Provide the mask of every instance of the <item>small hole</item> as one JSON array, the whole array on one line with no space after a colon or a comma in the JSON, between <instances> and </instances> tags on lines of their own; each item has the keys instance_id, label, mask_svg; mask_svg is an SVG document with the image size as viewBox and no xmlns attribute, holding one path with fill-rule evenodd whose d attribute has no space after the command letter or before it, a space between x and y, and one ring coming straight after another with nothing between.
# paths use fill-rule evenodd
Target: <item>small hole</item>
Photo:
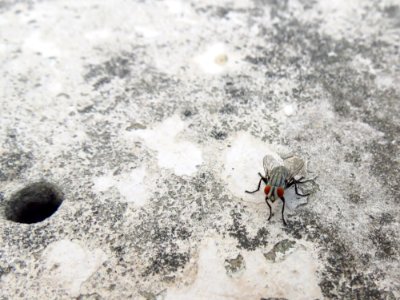
<instances>
[{"instance_id":1,"label":"small hole","mask_svg":"<svg viewBox=\"0 0 400 300\"><path fill-rule=\"evenodd\" d=\"M26 187L15 193L7 203L5 209L5 215L8 220L20 223L30 224L40 222L46 219L55 213L63 201L63 194L53 185L46 182L37 182Z\"/></svg>"}]
</instances>

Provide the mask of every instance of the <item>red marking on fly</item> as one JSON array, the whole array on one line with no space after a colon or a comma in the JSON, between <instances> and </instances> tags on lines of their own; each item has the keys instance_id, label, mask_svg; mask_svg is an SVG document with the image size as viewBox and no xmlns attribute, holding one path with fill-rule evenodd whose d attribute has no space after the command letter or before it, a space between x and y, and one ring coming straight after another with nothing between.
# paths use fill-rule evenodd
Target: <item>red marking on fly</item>
<instances>
[{"instance_id":1,"label":"red marking on fly","mask_svg":"<svg viewBox=\"0 0 400 300\"><path fill-rule=\"evenodd\" d=\"M279 198L283 198L284 194L284 188L282 187L278 187L277 190L277 194Z\"/></svg>"},{"instance_id":2,"label":"red marking on fly","mask_svg":"<svg viewBox=\"0 0 400 300\"><path fill-rule=\"evenodd\" d=\"M268 195L271 189L271 186L270 185L266 185L264 189L264 192L267 196Z\"/></svg>"}]
</instances>

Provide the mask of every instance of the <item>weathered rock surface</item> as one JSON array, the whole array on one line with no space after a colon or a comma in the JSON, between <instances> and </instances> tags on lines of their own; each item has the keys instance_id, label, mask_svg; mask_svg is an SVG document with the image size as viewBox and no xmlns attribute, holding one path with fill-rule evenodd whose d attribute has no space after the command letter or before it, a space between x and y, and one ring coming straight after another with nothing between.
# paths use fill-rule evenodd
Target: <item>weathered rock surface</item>
<instances>
[{"instance_id":1,"label":"weathered rock surface","mask_svg":"<svg viewBox=\"0 0 400 300\"><path fill-rule=\"evenodd\" d=\"M400 175L400 49L400 1L285 1L265 0L243 1L111 1L23 1L3 0L0 6L0 299L400 299ZM287 191L286 228L281 221L281 204L277 200L272 206L273 216L268 223L268 211L262 191L251 195L243 192L256 188L265 153L282 160L295 156L305 161L303 175L316 181L303 186L302 192L311 192L310 197L297 199L292 189ZM28 202L35 197L17 191L38 182L51 188L38 203ZM38 211L30 220L42 222L26 222L25 212ZM11 210L17 202L20 210ZM42 191L34 188L34 196Z\"/></svg>"}]
</instances>

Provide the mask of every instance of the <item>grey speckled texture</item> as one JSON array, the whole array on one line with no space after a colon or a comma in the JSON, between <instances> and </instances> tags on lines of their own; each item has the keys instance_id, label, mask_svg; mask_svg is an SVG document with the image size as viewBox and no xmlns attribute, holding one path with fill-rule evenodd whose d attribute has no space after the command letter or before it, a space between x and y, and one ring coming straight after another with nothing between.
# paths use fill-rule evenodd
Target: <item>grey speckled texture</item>
<instances>
[{"instance_id":1,"label":"grey speckled texture","mask_svg":"<svg viewBox=\"0 0 400 300\"><path fill-rule=\"evenodd\" d=\"M287 1L265 0L243 1L152 1L22 1L3 0L0 6L0 299L367 299L400 299L400 175L400 50L400 1ZM281 202L274 202L272 219L267 223L268 211L262 192L249 196L243 190L256 188L263 157L266 152L283 159L294 154L306 162L305 177L318 179L302 188L312 193L307 199L296 199L288 189L287 227L283 226L280 216ZM23 224L7 220L5 212L16 192L29 184L44 180L56 186L65 199L54 215L39 223Z\"/></svg>"}]
</instances>

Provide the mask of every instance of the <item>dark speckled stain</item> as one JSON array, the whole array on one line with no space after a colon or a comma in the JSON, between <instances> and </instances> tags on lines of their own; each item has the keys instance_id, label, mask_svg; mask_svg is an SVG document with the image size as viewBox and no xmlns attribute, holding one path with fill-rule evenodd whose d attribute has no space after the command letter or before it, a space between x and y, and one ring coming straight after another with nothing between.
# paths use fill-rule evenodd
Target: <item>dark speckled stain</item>
<instances>
[{"instance_id":1,"label":"dark speckled stain","mask_svg":"<svg viewBox=\"0 0 400 300\"><path fill-rule=\"evenodd\" d=\"M199 6L194 8L197 13L200 14L206 14L210 16L210 17L219 18L227 18L228 14L235 10L231 7L228 6L230 5L220 6L209 5L205 6Z\"/></svg>"},{"instance_id":2,"label":"dark speckled stain","mask_svg":"<svg viewBox=\"0 0 400 300\"><path fill-rule=\"evenodd\" d=\"M38 226L39 225L29 226L21 226L17 224L13 226L8 226L3 229L1 234L3 235L2 239L11 249L15 247L19 249L26 249L33 252L44 249L51 243L56 241L59 237L55 229L50 226L48 222L46 224Z\"/></svg>"},{"instance_id":3,"label":"dark speckled stain","mask_svg":"<svg viewBox=\"0 0 400 300\"><path fill-rule=\"evenodd\" d=\"M296 238L304 238L320 245L321 251L327 253L327 260L325 264L325 269L321 275L322 279L319 284L324 298L329 299L368 299L372 300L389 299L396 299L391 291L386 291L378 288L375 282L384 276L379 273L365 273L360 266L365 265L368 261L368 257L358 257L354 256L346 245L342 241L335 229L325 227L318 221L318 217L311 213L303 210L299 212L301 221L291 220L285 228L286 233Z\"/></svg>"},{"instance_id":4,"label":"dark speckled stain","mask_svg":"<svg viewBox=\"0 0 400 300\"><path fill-rule=\"evenodd\" d=\"M139 292L142 297L144 297L145 300L156 300L161 298L162 300L162 297L159 297L159 294L152 293L152 292L145 291L141 291Z\"/></svg>"},{"instance_id":5,"label":"dark speckled stain","mask_svg":"<svg viewBox=\"0 0 400 300\"><path fill-rule=\"evenodd\" d=\"M224 7L220 7L220 6L218 7L214 7L215 9L215 15L220 18L226 18L228 15L232 10L232 8Z\"/></svg>"},{"instance_id":6,"label":"dark speckled stain","mask_svg":"<svg viewBox=\"0 0 400 300\"><path fill-rule=\"evenodd\" d=\"M99 231L99 227L109 227L113 231L117 229L120 223L127 208L128 204L120 202L114 201L109 201L101 203L97 202L92 205L89 209L85 210L83 209L77 210L75 214L68 216L70 218L69 222L70 230L74 232L74 234L78 236L93 235L97 234L100 230ZM88 201L87 197L78 200L81 201Z\"/></svg>"},{"instance_id":7,"label":"dark speckled stain","mask_svg":"<svg viewBox=\"0 0 400 300\"><path fill-rule=\"evenodd\" d=\"M89 80L96 77L101 77L102 75L106 75L112 77L124 78L130 74L130 70L129 66L130 64L130 60L134 60L134 57L131 53L128 57L124 57L120 56L114 57L107 61L102 64L96 65L90 65L87 67L89 70L85 75L85 80Z\"/></svg>"},{"instance_id":8,"label":"dark speckled stain","mask_svg":"<svg viewBox=\"0 0 400 300\"><path fill-rule=\"evenodd\" d=\"M225 93L224 104L219 108L218 112L222 118L229 118L229 115L237 116L245 113L248 108L253 106L262 107L267 106L271 109L275 109L275 104L272 99L271 95L275 92L267 87L260 89L252 77L245 75L235 75L237 76L228 75L224 76L225 83L223 87L223 92Z\"/></svg>"},{"instance_id":9,"label":"dark speckled stain","mask_svg":"<svg viewBox=\"0 0 400 300\"><path fill-rule=\"evenodd\" d=\"M94 106L95 105L91 104L89 105L88 105L82 108L83 109L78 109L78 112L81 114L87 114L85 113L93 112L94 110Z\"/></svg>"},{"instance_id":10,"label":"dark speckled stain","mask_svg":"<svg viewBox=\"0 0 400 300\"><path fill-rule=\"evenodd\" d=\"M183 116L187 118L189 118L193 116L193 112L191 110L187 109L183 112Z\"/></svg>"},{"instance_id":11,"label":"dark speckled stain","mask_svg":"<svg viewBox=\"0 0 400 300\"><path fill-rule=\"evenodd\" d=\"M272 19L280 15L280 13L286 11L288 7L288 0L257 0L260 1L262 4L263 2L270 7L270 15L271 19Z\"/></svg>"},{"instance_id":12,"label":"dark speckled stain","mask_svg":"<svg viewBox=\"0 0 400 300\"><path fill-rule=\"evenodd\" d=\"M168 74L162 72L150 66L145 67L143 60L147 56L146 49L141 46L137 46L130 52L122 52L99 64L91 64L86 66L87 71L84 75L84 79L93 86L93 90L98 90L107 97L107 102L109 102L109 107L105 109L102 113L106 113L115 109L119 104L123 105L132 101L142 101L140 104L143 110L147 104L153 115L160 114L162 120L167 112L168 105L174 105L174 101L167 101L164 106L153 106L152 102L143 102L142 99L138 100L140 95L151 95L158 94L162 91L168 93L169 88L175 88L179 81L174 77ZM108 91L110 84L115 79L119 79L124 81L125 88L120 94L114 97L110 101ZM175 94L169 96L175 98ZM96 102L102 101L99 98Z\"/></svg>"},{"instance_id":13,"label":"dark speckled stain","mask_svg":"<svg viewBox=\"0 0 400 300\"><path fill-rule=\"evenodd\" d=\"M155 246L157 250L155 256L150 258L150 263L143 273L142 275L145 276L158 274L165 275L171 274L184 267L190 258L190 253L186 252L179 252L176 240L186 240L192 235L186 228L174 226L166 228L160 228L156 226L151 235L151 241L156 244Z\"/></svg>"},{"instance_id":14,"label":"dark speckled stain","mask_svg":"<svg viewBox=\"0 0 400 300\"><path fill-rule=\"evenodd\" d=\"M238 243L237 247L240 249L244 249L246 250L253 251L257 248L268 244L268 239L269 231L264 227L260 228L257 233L254 237L250 237L245 225L242 222L242 218L240 213L236 211L232 211L231 216L233 221L233 225L228 228L229 235L237 239Z\"/></svg>"},{"instance_id":15,"label":"dark speckled stain","mask_svg":"<svg viewBox=\"0 0 400 300\"><path fill-rule=\"evenodd\" d=\"M358 192L352 192L354 193L350 193L347 197L349 201L355 204L359 204L364 202L364 200L363 200Z\"/></svg>"},{"instance_id":16,"label":"dark speckled stain","mask_svg":"<svg viewBox=\"0 0 400 300\"><path fill-rule=\"evenodd\" d=\"M214 139L219 140L225 140L227 137L227 133L223 131L221 131L216 128L214 128L211 132L210 134Z\"/></svg>"},{"instance_id":17,"label":"dark speckled stain","mask_svg":"<svg viewBox=\"0 0 400 300\"><path fill-rule=\"evenodd\" d=\"M223 105L219 111L219 113L224 114L233 114L237 113L237 107L233 106L232 104L226 103L228 104Z\"/></svg>"},{"instance_id":18,"label":"dark speckled stain","mask_svg":"<svg viewBox=\"0 0 400 300\"><path fill-rule=\"evenodd\" d=\"M386 201L394 201L398 202L400 195L400 179L398 175L398 170L400 170L400 161L395 158L400 156L400 149L399 145L389 143L389 141L385 144L374 142L369 146L371 152L374 156L374 160L373 164L371 168L373 173L376 174L385 187L388 187L390 191L394 196L393 198L388 194L381 200Z\"/></svg>"},{"instance_id":19,"label":"dark speckled stain","mask_svg":"<svg viewBox=\"0 0 400 300\"><path fill-rule=\"evenodd\" d=\"M10 273L15 271L15 268L13 266L9 265L0 265L0 280L1 278L1 277L6 275Z\"/></svg>"},{"instance_id":20,"label":"dark speckled stain","mask_svg":"<svg viewBox=\"0 0 400 300\"><path fill-rule=\"evenodd\" d=\"M350 152L345 154L344 160L345 162L349 162L359 166L362 161L361 156L361 150L359 147L355 147L355 149ZM339 137L340 139L340 136Z\"/></svg>"},{"instance_id":21,"label":"dark speckled stain","mask_svg":"<svg viewBox=\"0 0 400 300\"><path fill-rule=\"evenodd\" d=\"M395 221L395 217L389 213L382 213L377 219L380 225L387 225L393 223Z\"/></svg>"},{"instance_id":22,"label":"dark speckled stain","mask_svg":"<svg viewBox=\"0 0 400 300\"><path fill-rule=\"evenodd\" d=\"M245 268L245 262L243 256L239 253L236 258L229 259L225 259L224 265L226 270L228 274L233 274L238 272Z\"/></svg>"},{"instance_id":23,"label":"dark speckled stain","mask_svg":"<svg viewBox=\"0 0 400 300\"><path fill-rule=\"evenodd\" d=\"M81 294L75 299L78 300L100 300L105 298L100 295L101 294L95 293L90 293L86 294Z\"/></svg>"},{"instance_id":24,"label":"dark speckled stain","mask_svg":"<svg viewBox=\"0 0 400 300\"><path fill-rule=\"evenodd\" d=\"M176 239L182 240L186 240L191 236L191 232L187 231L189 230L184 227L172 226L171 227L167 227L163 228L156 227L153 234L152 235L152 240L154 240L160 243L161 243L169 242Z\"/></svg>"},{"instance_id":25,"label":"dark speckled stain","mask_svg":"<svg viewBox=\"0 0 400 300\"><path fill-rule=\"evenodd\" d=\"M21 7L24 6L27 10L31 10L36 2L31 0L4 0L0 1L0 13L13 9L14 9L14 6L18 5L18 9L13 12L16 14L16 15L21 13Z\"/></svg>"},{"instance_id":26,"label":"dark speckled stain","mask_svg":"<svg viewBox=\"0 0 400 300\"><path fill-rule=\"evenodd\" d=\"M224 88L226 95L232 99L239 100L239 102L246 103L248 102L248 90L243 87L235 85L233 82L227 82Z\"/></svg>"},{"instance_id":27,"label":"dark speckled stain","mask_svg":"<svg viewBox=\"0 0 400 300\"><path fill-rule=\"evenodd\" d=\"M93 64L87 66L88 72L84 76L86 81L92 82L94 89L98 89L104 85L110 82L115 78L123 79L131 75L131 67L135 60L135 55L132 53L124 53L120 56L116 56L104 62L105 63L95 65Z\"/></svg>"},{"instance_id":28,"label":"dark speckled stain","mask_svg":"<svg viewBox=\"0 0 400 300\"><path fill-rule=\"evenodd\" d=\"M397 245L393 240L395 234L392 230L382 227L374 228L374 229L369 236L374 245L376 246L377 250L375 254L378 258L390 260L391 259L395 259L400 252L400 249L398 249Z\"/></svg>"},{"instance_id":29,"label":"dark speckled stain","mask_svg":"<svg viewBox=\"0 0 400 300\"><path fill-rule=\"evenodd\" d=\"M388 5L390 6L386 6L384 9L385 14L390 18L395 18L399 16L400 16L400 7L396 5Z\"/></svg>"},{"instance_id":30,"label":"dark speckled stain","mask_svg":"<svg viewBox=\"0 0 400 300\"><path fill-rule=\"evenodd\" d=\"M389 5L384 8L384 12L388 18L392 19L393 24L395 28L398 27L396 28L400 27L400 6L396 5Z\"/></svg>"},{"instance_id":31,"label":"dark speckled stain","mask_svg":"<svg viewBox=\"0 0 400 300\"><path fill-rule=\"evenodd\" d=\"M145 271L142 275L146 277L150 275L161 274L165 275L176 272L179 269L184 267L188 261L190 257L189 253L165 252L158 252L154 258L153 256L152 262Z\"/></svg>"},{"instance_id":32,"label":"dark speckled stain","mask_svg":"<svg viewBox=\"0 0 400 300\"><path fill-rule=\"evenodd\" d=\"M257 65L264 65L268 64L269 60L267 56L255 56L257 57L251 56L246 56L244 60L252 64Z\"/></svg>"}]
</instances>

